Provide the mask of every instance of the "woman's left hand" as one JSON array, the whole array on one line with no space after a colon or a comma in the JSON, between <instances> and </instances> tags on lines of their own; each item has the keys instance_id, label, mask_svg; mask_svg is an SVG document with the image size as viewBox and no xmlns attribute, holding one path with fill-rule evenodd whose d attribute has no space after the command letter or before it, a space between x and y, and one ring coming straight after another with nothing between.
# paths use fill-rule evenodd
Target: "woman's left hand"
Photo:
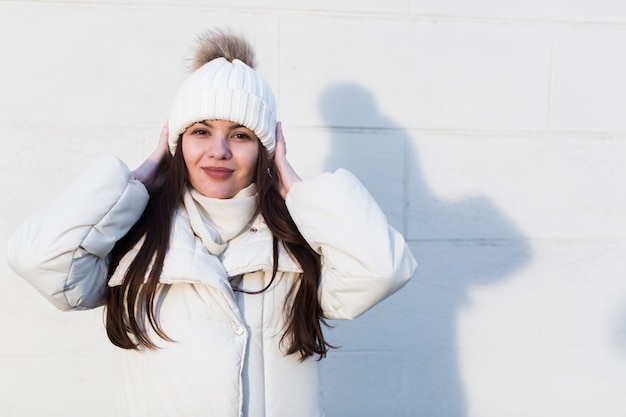
<instances>
[{"instance_id":1,"label":"woman's left hand","mask_svg":"<svg viewBox=\"0 0 626 417\"><path fill-rule=\"evenodd\" d=\"M279 176L279 190L281 195L284 199L294 183L301 181L301 179L297 174L294 169L288 161L286 157L286 145L284 136L282 130L282 125L280 121L276 123L276 146L274 160Z\"/></svg>"}]
</instances>

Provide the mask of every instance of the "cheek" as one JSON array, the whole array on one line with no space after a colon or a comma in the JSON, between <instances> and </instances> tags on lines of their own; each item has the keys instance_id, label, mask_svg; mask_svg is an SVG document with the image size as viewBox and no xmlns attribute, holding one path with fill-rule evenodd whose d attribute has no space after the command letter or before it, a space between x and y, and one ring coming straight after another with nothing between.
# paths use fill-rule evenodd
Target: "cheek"
<instances>
[{"instance_id":1,"label":"cheek","mask_svg":"<svg viewBox=\"0 0 626 417\"><path fill-rule=\"evenodd\" d=\"M183 145L182 146L178 148L177 152L181 152L183 161L188 172L189 172L189 162L188 164L189 158L189 153L187 149L187 147L183 142Z\"/></svg>"},{"instance_id":2,"label":"cheek","mask_svg":"<svg viewBox=\"0 0 626 417\"><path fill-rule=\"evenodd\" d=\"M195 156L195 152L193 146L191 146L184 141L183 141L182 145L178 148L177 152L181 152L186 174L187 181L195 182L193 181L194 173L193 168L196 160Z\"/></svg>"},{"instance_id":3,"label":"cheek","mask_svg":"<svg viewBox=\"0 0 626 417\"><path fill-rule=\"evenodd\" d=\"M181 149L183 157L187 166L194 163L202 154L201 150L197 144L192 141L183 141Z\"/></svg>"},{"instance_id":4,"label":"cheek","mask_svg":"<svg viewBox=\"0 0 626 417\"><path fill-rule=\"evenodd\" d=\"M250 175L254 175L256 171L256 167L259 154L258 147L255 146L254 149L249 149L243 156L242 161L245 165Z\"/></svg>"}]
</instances>

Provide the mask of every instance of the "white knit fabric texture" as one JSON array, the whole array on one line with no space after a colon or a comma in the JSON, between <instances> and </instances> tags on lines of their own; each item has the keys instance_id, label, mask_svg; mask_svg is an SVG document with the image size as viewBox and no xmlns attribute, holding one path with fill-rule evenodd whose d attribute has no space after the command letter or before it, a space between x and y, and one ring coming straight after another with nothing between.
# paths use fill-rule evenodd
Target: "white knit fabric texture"
<instances>
[{"instance_id":1,"label":"white knit fabric texture","mask_svg":"<svg viewBox=\"0 0 626 417\"><path fill-rule=\"evenodd\" d=\"M241 124L254 132L267 150L271 153L275 148L276 103L274 96L267 82L254 70L239 60L228 61L224 58L217 58L205 64L189 76L183 83L171 112L169 120L169 146L171 154L175 153L179 136L193 123L206 120L225 120Z\"/></svg>"}]
</instances>

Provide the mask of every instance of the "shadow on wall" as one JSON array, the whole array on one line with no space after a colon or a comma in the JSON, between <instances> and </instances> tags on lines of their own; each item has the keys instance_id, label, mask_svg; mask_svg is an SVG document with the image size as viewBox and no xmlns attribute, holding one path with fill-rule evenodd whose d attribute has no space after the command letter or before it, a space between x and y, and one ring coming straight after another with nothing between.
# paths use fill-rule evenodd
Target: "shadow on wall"
<instances>
[{"instance_id":1,"label":"shadow on wall","mask_svg":"<svg viewBox=\"0 0 626 417\"><path fill-rule=\"evenodd\" d=\"M389 216L391 223L399 230L408 225L402 232L407 236L419 266L412 280L405 288L353 322L335 322L336 328L330 332L330 340L343 348L332 352L323 363L323 385L328 417L373 416L463 417L467 415L466 399L459 367L458 325L457 320L460 310L469 303L469 291L474 287L491 285L506 279L507 275L527 262L531 255L526 241L514 224L485 197L478 196L455 201L442 201L428 185L421 172L417 149L412 148L405 131L379 112L375 100L367 90L357 85L347 83L332 85L321 97L320 106L326 124L334 129L325 169L332 172L339 167L350 169L362 180ZM382 140L389 140L387 155L385 144L380 145Z\"/></svg>"}]
</instances>

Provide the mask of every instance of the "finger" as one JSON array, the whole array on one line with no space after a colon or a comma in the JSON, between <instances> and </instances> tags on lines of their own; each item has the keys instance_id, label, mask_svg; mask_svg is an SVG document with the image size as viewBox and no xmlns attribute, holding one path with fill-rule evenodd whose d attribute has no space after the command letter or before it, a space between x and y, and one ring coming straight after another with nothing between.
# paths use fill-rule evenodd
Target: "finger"
<instances>
[{"instance_id":1,"label":"finger","mask_svg":"<svg viewBox=\"0 0 626 417\"><path fill-rule=\"evenodd\" d=\"M169 130L168 123L166 122L163 127L161 132L160 137L161 139L165 138L166 140L169 134Z\"/></svg>"},{"instance_id":2,"label":"finger","mask_svg":"<svg viewBox=\"0 0 626 417\"><path fill-rule=\"evenodd\" d=\"M160 134L159 142L158 147L159 145L159 149L169 149L168 141L169 135L169 128L168 123L167 121L164 125Z\"/></svg>"},{"instance_id":3,"label":"finger","mask_svg":"<svg viewBox=\"0 0 626 417\"><path fill-rule=\"evenodd\" d=\"M284 139L284 138L282 130L282 123L279 121L277 121L276 126L276 138L277 142L285 140Z\"/></svg>"},{"instance_id":4,"label":"finger","mask_svg":"<svg viewBox=\"0 0 626 417\"><path fill-rule=\"evenodd\" d=\"M282 152L286 154L286 144L284 136L282 129L282 122L278 121L277 120L276 127L276 142L277 148L281 148Z\"/></svg>"}]
</instances>

